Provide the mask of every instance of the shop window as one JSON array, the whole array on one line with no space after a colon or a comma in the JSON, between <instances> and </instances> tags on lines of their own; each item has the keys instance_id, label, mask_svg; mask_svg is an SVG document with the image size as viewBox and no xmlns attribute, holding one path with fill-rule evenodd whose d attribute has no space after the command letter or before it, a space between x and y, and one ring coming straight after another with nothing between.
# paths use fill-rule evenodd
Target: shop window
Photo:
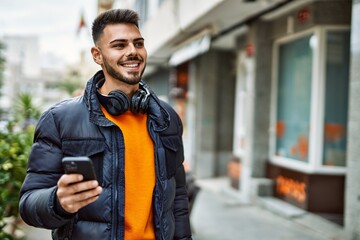
<instances>
[{"instance_id":1,"label":"shop window","mask_svg":"<svg viewBox=\"0 0 360 240\"><path fill-rule=\"evenodd\" d=\"M327 166L345 166L346 153L347 125L348 96L349 78L349 57L350 32L328 31L326 35L326 49L325 100L324 126L323 155L323 164Z\"/></svg>"},{"instance_id":2,"label":"shop window","mask_svg":"<svg viewBox=\"0 0 360 240\"><path fill-rule=\"evenodd\" d=\"M310 172L332 172L336 171L343 172L346 165L346 143L349 77L349 58L350 34L348 28L336 27L316 27L303 33L299 33L287 38L276 41L274 49L274 53L276 66L274 78L272 124L274 131L271 135L271 161L295 169Z\"/></svg>"},{"instance_id":3,"label":"shop window","mask_svg":"<svg viewBox=\"0 0 360 240\"><path fill-rule=\"evenodd\" d=\"M309 130L310 116L311 83L312 75L311 69L312 63L312 50L310 46L311 35L309 35L288 43L284 44L279 47L279 67L278 71L279 75L278 81L277 100L276 144L276 155L303 161L308 161Z\"/></svg>"}]
</instances>

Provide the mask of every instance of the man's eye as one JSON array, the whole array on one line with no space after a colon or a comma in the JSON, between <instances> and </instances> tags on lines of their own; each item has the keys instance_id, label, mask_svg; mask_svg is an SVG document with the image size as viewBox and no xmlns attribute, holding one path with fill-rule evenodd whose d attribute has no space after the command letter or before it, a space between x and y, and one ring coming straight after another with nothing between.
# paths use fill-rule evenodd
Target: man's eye
<instances>
[{"instance_id":1,"label":"man's eye","mask_svg":"<svg viewBox=\"0 0 360 240\"><path fill-rule=\"evenodd\" d=\"M125 46L125 44L117 44L113 46L116 48L124 48Z\"/></svg>"},{"instance_id":2,"label":"man's eye","mask_svg":"<svg viewBox=\"0 0 360 240\"><path fill-rule=\"evenodd\" d=\"M137 42L133 44L137 47L143 47L144 45L144 43L142 42Z\"/></svg>"}]
</instances>

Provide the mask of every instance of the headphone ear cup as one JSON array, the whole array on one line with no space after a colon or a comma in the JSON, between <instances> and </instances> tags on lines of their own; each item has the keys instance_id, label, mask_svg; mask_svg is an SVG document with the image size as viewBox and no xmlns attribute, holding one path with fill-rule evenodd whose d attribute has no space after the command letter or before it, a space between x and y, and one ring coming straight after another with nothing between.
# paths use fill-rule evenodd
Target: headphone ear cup
<instances>
[{"instance_id":1,"label":"headphone ear cup","mask_svg":"<svg viewBox=\"0 0 360 240\"><path fill-rule=\"evenodd\" d=\"M104 106L108 112L112 115L117 116L125 112L129 109L130 105L130 101L126 94L120 91L116 90L109 92L105 106Z\"/></svg>"},{"instance_id":2,"label":"headphone ear cup","mask_svg":"<svg viewBox=\"0 0 360 240\"><path fill-rule=\"evenodd\" d=\"M140 104L140 108L142 112L142 113L146 113L148 109L149 97L148 93L147 92L142 90L143 97L142 98Z\"/></svg>"},{"instance_id":3,"label":"headphone ear cup","mask_svg":"<svg viewBox=\"0 0 360 240\"><path fill-rule=\"evenodd\" d=\"M140 113L144 114L147 112L148 106L148 97L147 93L143 90L142 89L138 89L134 94L131 101L131 111L134 113Z\"/></svg>"},{"instance_id":4,"label":"headphone ear cup","mask_svg":"<svg viewBox=\"0 0 360 240\"><path fill-rule=\"evenodd\" d=\"M131 99L131 111L134 113L139 113L141 109L141 100L143 96L140 89L136 91L133 95Z\"/></svg>"}]
</instances>

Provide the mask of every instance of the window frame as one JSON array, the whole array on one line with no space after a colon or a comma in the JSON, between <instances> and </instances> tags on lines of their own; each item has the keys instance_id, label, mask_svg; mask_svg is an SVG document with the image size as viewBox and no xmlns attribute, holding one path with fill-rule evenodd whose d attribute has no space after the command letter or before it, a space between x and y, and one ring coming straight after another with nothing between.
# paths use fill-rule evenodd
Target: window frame
<instances>
[{"instance_id":1,"label":"window frame","mask_svg":"<svg viewBox=\"0 0 360 240\"><path fill-rule=\"evenodd\" d=\"M271 101L270 118L269 161L274 164L306 173L314 173L338 175L344 175L346 172L346 166L327 166L322 164L323 156L323 145L324 123L325 99L325 87L326 81L325 77L326 63L326 35L328 31L350 31L350 26L343 26L323 25L321 26L316 26L306 30L276 39L273 45L273 52ZM311 86L310 113L310 117L309 121L310 129L316 129L309 132L309 153L307 162L302 162L295 159L275 155L276 149L276 132L278 83L279 51L281 45L282 45L309 35L313 35L313 50Z\"/></svg>"}]
</instances>

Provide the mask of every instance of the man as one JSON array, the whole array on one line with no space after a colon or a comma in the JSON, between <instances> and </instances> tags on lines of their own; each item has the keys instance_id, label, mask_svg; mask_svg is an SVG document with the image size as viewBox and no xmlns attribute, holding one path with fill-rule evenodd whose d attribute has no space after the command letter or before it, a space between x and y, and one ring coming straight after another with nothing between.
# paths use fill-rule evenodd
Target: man
<instances>
[{"instance_id":1,"label":"man","mask_svg":"<svg viewBox=\"0 0 360 240\"><path fill-rule=\"evenodd\" d=\"M138 26L138 15L134 11L117 9L108 11L98 16L93 22L92 33L95 46L91 50L94 61L101 66L102 70L95 74L88 82L83 96L61 102L44 113L40 119L35 133L34 142L29 159L27 174L20 193L20 212L24 221L33 226L52 229L53 239L137 239L191 239L188 211L188 204L183 164L182 125L179 117L169 105L159 100L141 79L146 64L147 54ZM82 174L65 174L61 162L64 156L86 156L93 160L98 181L82 181Z\"/></svg>"}]
</instances>

